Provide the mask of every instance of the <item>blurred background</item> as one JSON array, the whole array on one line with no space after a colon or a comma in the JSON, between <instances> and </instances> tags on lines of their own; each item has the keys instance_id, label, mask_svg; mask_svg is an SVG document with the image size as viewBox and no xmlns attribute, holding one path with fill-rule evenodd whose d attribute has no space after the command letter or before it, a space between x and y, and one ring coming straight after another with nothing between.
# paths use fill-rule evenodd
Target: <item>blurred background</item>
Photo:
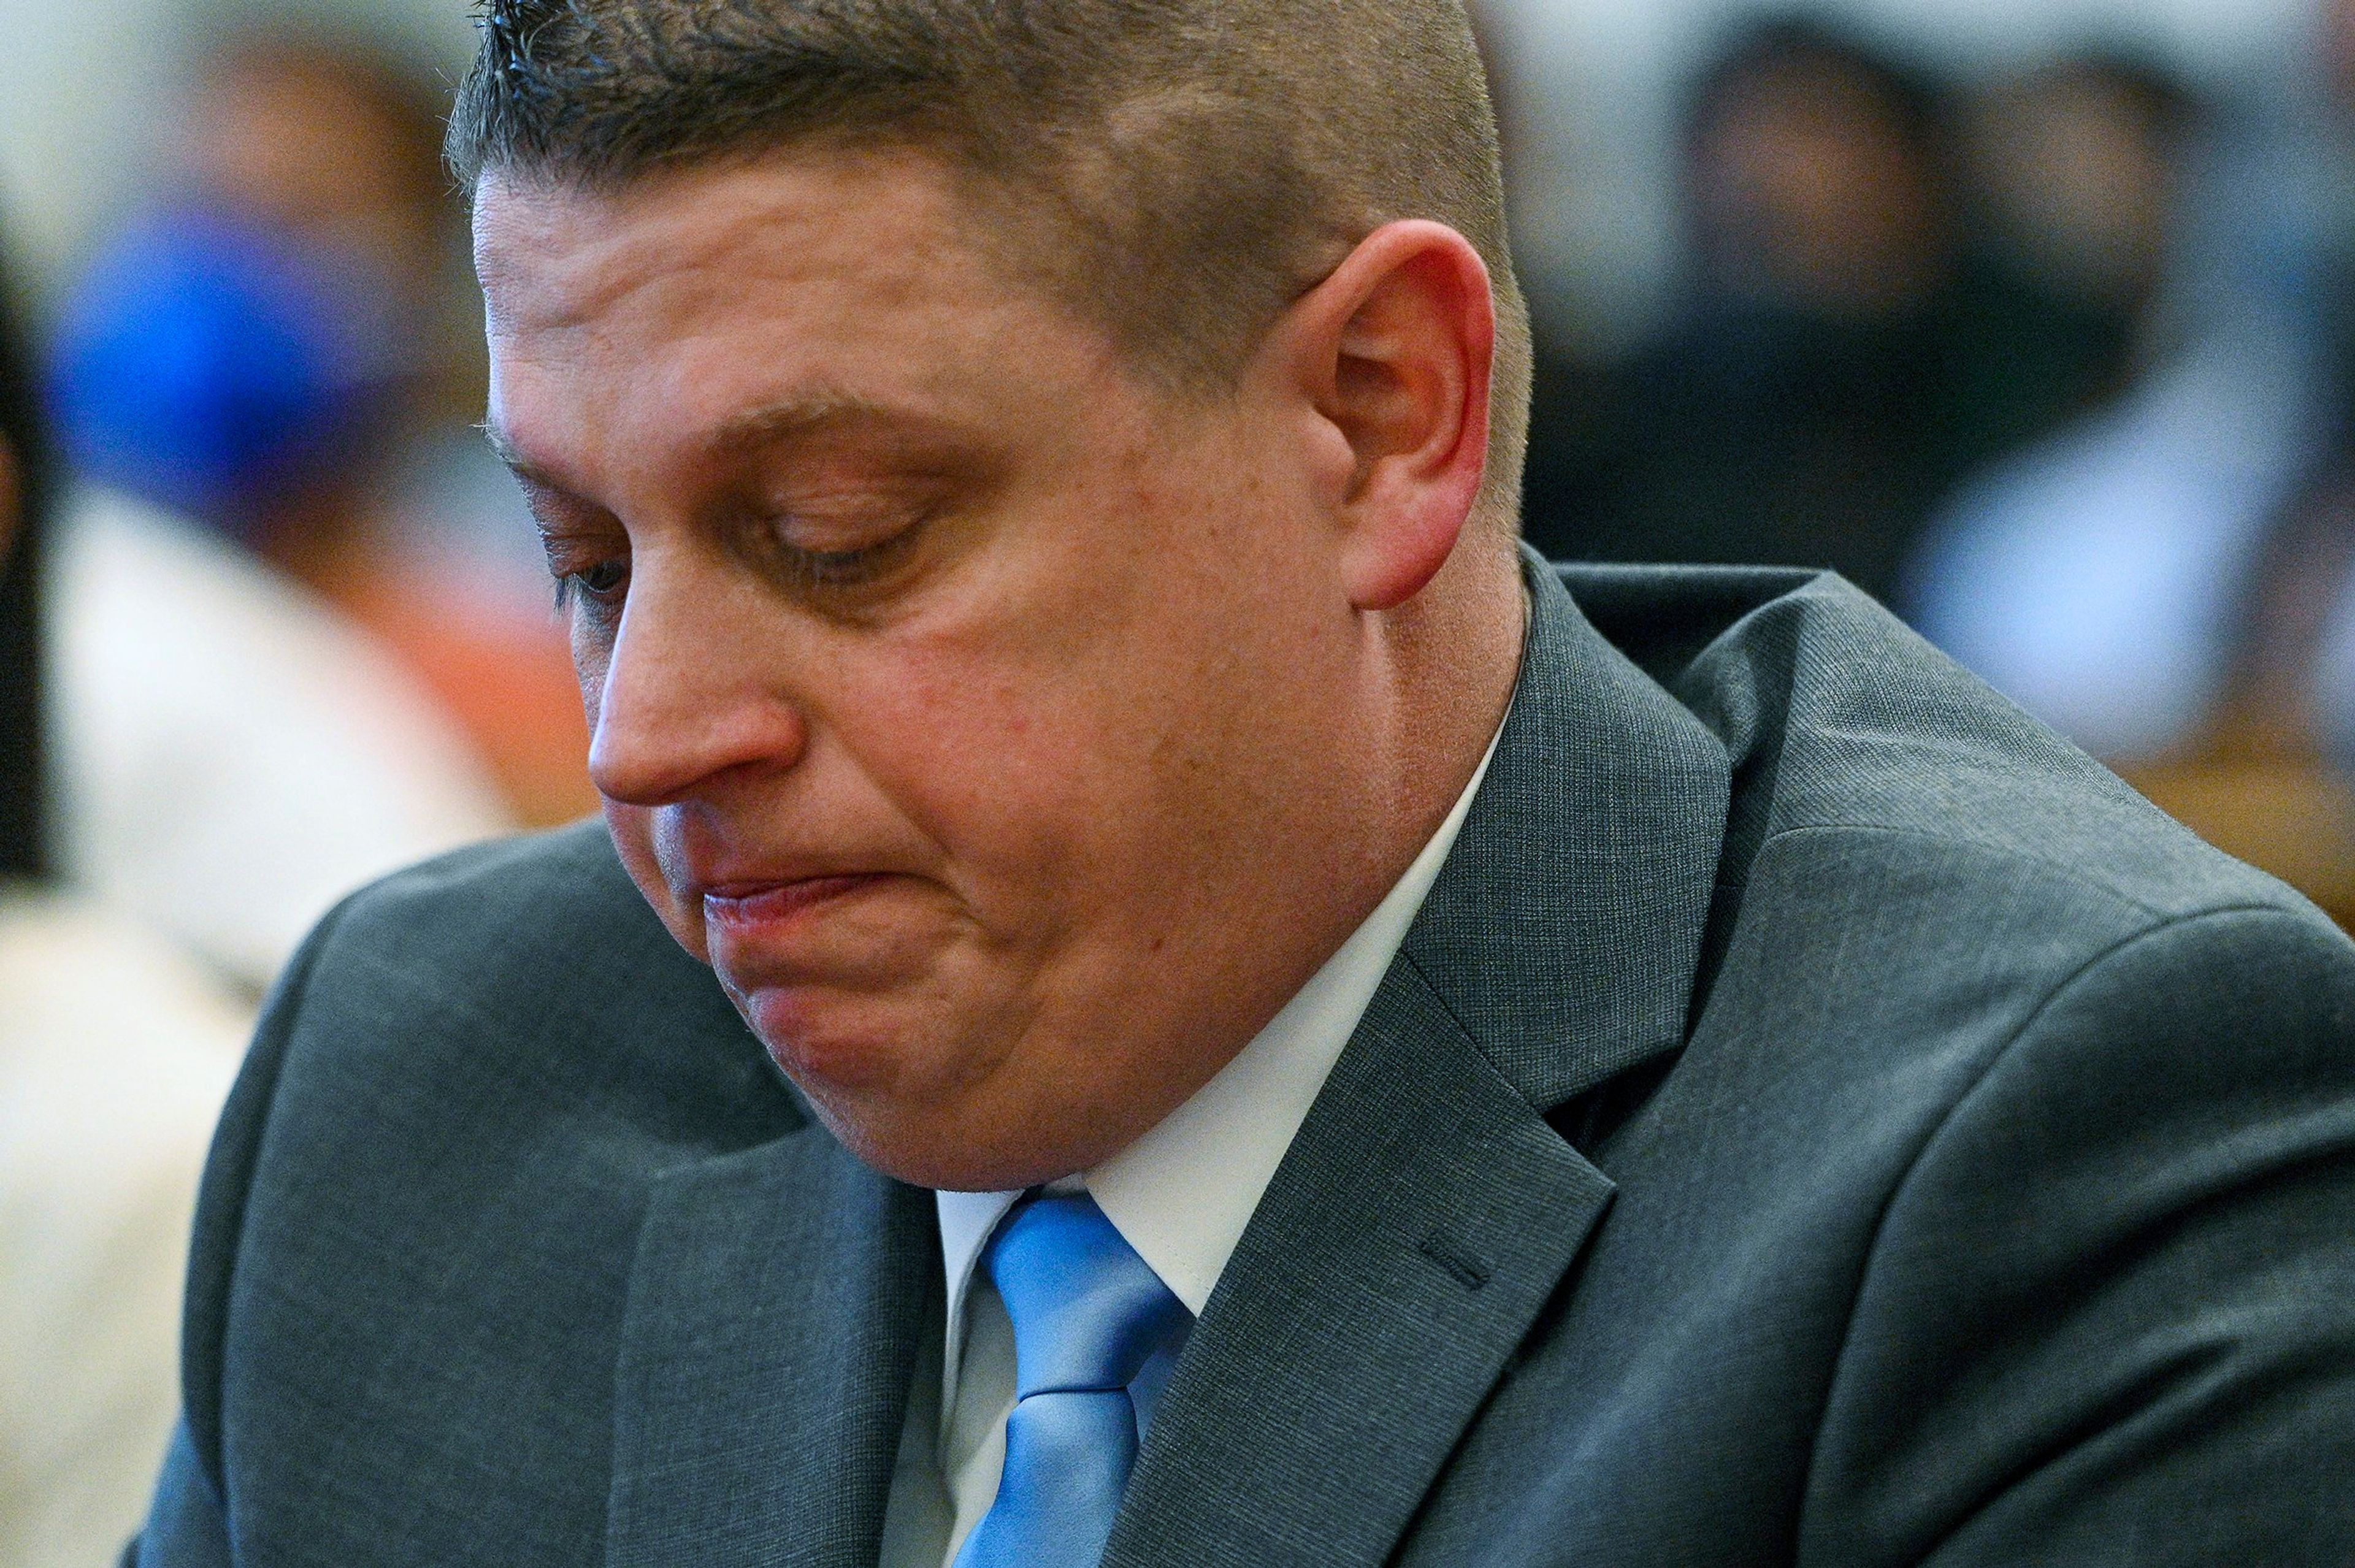
<instances>
[{"instance_id":1,"label":"blurred background","mask_svg":"<svg viewBox=\"0 0 2355 1568\"><path fill-rule=\"evenodd\" d=\"M105 1561L136 1518L169 1421L181 1239L202 1152L259 998L312 923L352 885L448 846L588 811L584 729L528 519L475 432L485 375L460 212L438 165L438 116L473 44L463 0L87 0L0 4L0 1565ZM2355 0L1477 0L1507 133L1521 261L1541 336L1527 528L1555 556L1835 566L2205 836L2355 917Z\"/></svg>"}]
</instances>

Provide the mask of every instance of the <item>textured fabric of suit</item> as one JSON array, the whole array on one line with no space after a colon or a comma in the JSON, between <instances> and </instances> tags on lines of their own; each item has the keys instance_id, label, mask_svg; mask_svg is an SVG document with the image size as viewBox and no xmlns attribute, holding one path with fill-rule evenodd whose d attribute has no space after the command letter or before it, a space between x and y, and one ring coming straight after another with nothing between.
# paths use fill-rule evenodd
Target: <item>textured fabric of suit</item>
<instances>
[{"instance_id":1,"label":"textured fabric of suit","mask_svg":"<svg viewBox=\"0 0 2355 1568\"><path fill-rule=\"evenodd\" d=\"M1190 1336L1146 1438L1105 1556L1112 1565L2293 1563L2355 1563L2355 951L2294 894L2200 845L1835 580L1788 572L1573 569L1531 574L1537 611L1516 709L1453 856ZM901 1413L943 1294L929 1198L868 1172L803 1115L706 974L672 948L593 828L444 860L360 895L320 930L276 997L222 1131L202 1200L188 1304L185 1421L138 1562L172 1564L873 1563Z\"/></svg>"}]
</instances>

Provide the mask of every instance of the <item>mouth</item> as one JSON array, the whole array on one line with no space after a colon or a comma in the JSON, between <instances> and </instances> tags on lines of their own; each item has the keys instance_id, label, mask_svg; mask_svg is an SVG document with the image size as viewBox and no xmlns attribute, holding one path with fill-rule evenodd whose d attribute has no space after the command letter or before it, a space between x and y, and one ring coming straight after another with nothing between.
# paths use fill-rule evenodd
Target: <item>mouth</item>
<instances>
[{"instance_id":1,"label":"mouth","mask_svg":"<svg viewBox=\"0 0 2355 1568\"><path fill-rule=\"evenodd\" d=\"M737 883L705 889L701 897L707 923L715 928L746 935L773 930L886 880L877 874L840 874L765 882Z\"/></svg>"}]
</instances>

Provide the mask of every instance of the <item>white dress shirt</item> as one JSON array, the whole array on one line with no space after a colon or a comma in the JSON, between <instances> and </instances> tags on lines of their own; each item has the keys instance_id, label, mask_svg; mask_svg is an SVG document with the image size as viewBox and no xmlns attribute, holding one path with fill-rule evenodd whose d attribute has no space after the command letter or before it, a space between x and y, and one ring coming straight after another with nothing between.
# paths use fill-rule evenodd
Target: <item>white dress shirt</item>
<instances>
[{"instance_id":1,"label":"white dress shirt","mask_svg":"<svg viewBox=\"0 0 2355 1568\"><path fill-rule=\"evenodd\" d=\"M1455 841L1497 747L1492 743L1450 814L1397 884L1353 934L1232 1061L1165 1120L1111 1159L1050 1189L1087 1191L1122 1235L1193 1315L1200 1315L1283 1158L1387 972ZM941 1373L937 1383L920 1372L903 1433L886 1518L881 1568L944 1568L995 1499L1004 1459L1006 1421L1015 1403L1016 1369L1012 1328L1002 1302L978 1263L998 1221L1022 1193L936 1193L948 1295ZM1148 1423L1177 1351L1175 1347L1148 1366L1134 1387L1141 1425Z\"/></svg>"}]
</instances>

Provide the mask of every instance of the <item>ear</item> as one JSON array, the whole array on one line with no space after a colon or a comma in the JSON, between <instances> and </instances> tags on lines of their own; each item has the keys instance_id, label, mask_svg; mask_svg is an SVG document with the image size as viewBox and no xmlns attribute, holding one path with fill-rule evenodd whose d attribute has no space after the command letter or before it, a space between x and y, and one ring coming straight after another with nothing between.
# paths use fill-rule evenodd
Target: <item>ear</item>
<instances>
[{"instance_id":1,"label":"ear","mask_svg":"<svg viewBox=\"0 0 2355 1568\"><path fill-rule=\"evenodd\" d=\"M1414 597L1444 567L1475 508L1486 471L1496 318L1488 271L1473 244L1456 230L1434 221L1414 220L1389 223L1365 239L1327 279L1295 303L1270 341L1295 398L1305 397L1334 441L1320 443L1337 457L1346 446L1348 472L1334 469L1328 499L1340 529L1342 582L1353 604L1364 611L1387 611Z\"/></svg>"}]
</instances>

